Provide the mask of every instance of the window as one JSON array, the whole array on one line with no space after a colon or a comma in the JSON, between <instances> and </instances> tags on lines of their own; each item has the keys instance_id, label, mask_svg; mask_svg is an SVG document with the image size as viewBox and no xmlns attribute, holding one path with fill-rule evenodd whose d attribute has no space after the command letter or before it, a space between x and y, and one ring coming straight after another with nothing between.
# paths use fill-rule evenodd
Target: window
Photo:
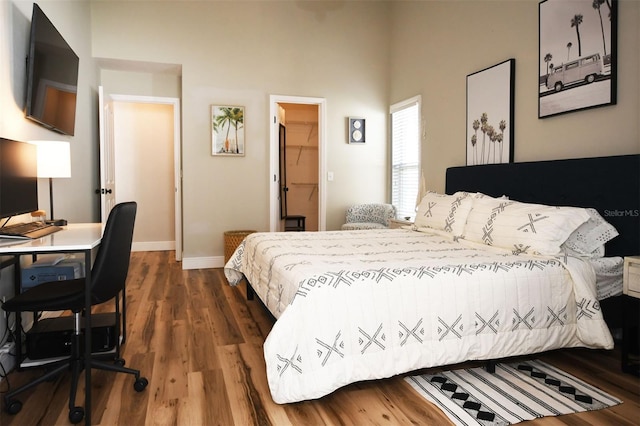
<instances>
[{"instance_id":1,"label":"window","mask_svg":"<svg viewBox=\"0 0 640 426\"><path fill-rule=\"evenodd\" d=\"M421 97L417 96L395 104L390 107L391 123L391 185L392 203L397 209L399 218L410 217L414 219L419 187L420 171L420 115Z\"/></svg>"}]
</instances>

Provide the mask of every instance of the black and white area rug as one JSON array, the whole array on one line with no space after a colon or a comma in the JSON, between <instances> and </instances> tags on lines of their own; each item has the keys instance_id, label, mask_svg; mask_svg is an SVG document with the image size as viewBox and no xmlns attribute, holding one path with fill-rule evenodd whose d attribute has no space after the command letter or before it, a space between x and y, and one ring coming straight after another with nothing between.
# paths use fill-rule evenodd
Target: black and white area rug
<instances>
[{"instance_id":1,"label":"black and white area rug","mask_svg":"<svg viewBox=\"0 0 640 426\"><path fill-rule=\"evenodd\" d=\"M431 375L406 376L405 380L425 398L435 404L457 425L507 425L546 416L553 416L600 409L620 404L620 400L581 380L541 361L534 360L514 363L496 364L495 373L489 373L482 367L464 370L454 370Z\"/></svg>"}]
</instances>

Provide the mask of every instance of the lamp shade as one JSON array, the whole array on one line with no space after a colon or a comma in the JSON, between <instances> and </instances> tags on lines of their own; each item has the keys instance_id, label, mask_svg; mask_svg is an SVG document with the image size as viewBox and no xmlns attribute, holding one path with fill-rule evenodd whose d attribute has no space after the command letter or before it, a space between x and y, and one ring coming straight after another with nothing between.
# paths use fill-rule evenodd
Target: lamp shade
<instances>
[{"instance_id":1,"label":"lamp shade","mask_svg":"<svg viewBox=\"0 0 640 426\"><path fill-rule=\"evenodd\" d=\"M61 141L34 141L30 143L37 145L37 176L40 178L71 178L70 142Z\"/></svg>"}]
</instances>

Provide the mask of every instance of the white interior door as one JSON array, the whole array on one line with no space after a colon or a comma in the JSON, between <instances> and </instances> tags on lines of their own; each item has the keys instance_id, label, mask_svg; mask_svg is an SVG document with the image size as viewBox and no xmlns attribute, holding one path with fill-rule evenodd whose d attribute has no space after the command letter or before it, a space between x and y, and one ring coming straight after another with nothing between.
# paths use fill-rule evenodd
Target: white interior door
<instances>
[{"instance_id":1,"label":"white interior door","mask_svg":"<svg viewBox=\"0 0 640 426\"><path fill-rule=\"evenodd\" d=\"M111 99L105 99L103 87L99 85L99 128L100 150L100 187L97 191L100 193L101 207L101 221L104 226L111 210L115 205L115 176L114 153L113 120L113 105Z\"/></svg>"}]
</instances>

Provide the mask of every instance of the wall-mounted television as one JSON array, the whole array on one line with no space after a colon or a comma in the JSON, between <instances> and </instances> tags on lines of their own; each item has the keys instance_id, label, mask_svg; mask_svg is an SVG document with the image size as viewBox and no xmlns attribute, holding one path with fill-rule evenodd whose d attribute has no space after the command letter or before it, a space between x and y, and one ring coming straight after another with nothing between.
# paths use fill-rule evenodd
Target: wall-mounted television
<instances>
[{"instance_id":1,"label":"wall-mounted television","mask_svg":"<svg viewBox=\"0 0 640 426\"><path fill-rule=\"evenodd\" d=\"M36 146L29 143L0 138L0 218L5 218L38 210L37 171L37 155Z\"/></svg>"},{"instance_id":2,"label":"wall-mounted television","mask_svg":"<svg viewBox=\"0 0 640 426\"><path fill-rule=\"evenodd\" d=\"M75 126L77 84L79 63L78 57L38 5L34 3L33 8L27 66L26 117L37 122L46 127L63 134L73 135Z\"/></svg>"}]
</instances>

